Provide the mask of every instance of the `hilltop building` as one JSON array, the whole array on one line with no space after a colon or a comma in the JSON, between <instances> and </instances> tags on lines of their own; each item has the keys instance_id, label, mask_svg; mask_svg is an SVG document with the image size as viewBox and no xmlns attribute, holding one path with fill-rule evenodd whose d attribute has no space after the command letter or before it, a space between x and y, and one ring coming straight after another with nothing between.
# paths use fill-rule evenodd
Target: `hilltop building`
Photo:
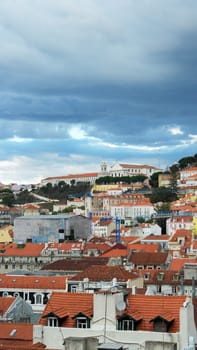
<instances>
[{"instance_id":1,"label":"hilltop building","mask_svg":"<svg viewBox=\"0 0 197 350\"><path fill-rule=\"evenodd\" d=\"M84 182L94 184L97 178L107 176L119 177L124 176L129 176L144 175L149 177L156 172L161 171L161 169L150 165L133 164L121 163L116 163L111 166L109 170L107 168L107 163L103 161L100 166L100 172L96 172L77 174L71 174L63 176L48 177L41 180L40 187L48 184L46 183L51 183L53 186L58 184L61 181L63 181L69 185L78 184L76 183Z\"/></svg>"},{"instance_id":2,"label":"hilltop building","mask_svg":"<svg viewBox=\"0 0 197 350\"><path fill-rule=\"evenodd\" d=\"M149 177L155 173L156 172L162 171L163 170L154 166L148 165L134 164L118 163L118 162L111 166L111 167L109 171L109 175L114 177L131 176L144 175L148 177Z\"/></svg>"}]
</instances>

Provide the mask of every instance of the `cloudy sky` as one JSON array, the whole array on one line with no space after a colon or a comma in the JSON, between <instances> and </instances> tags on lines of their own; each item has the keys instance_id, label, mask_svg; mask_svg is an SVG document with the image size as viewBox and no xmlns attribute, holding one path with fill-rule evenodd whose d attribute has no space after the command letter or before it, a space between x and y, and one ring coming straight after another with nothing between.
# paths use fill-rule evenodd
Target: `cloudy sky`
<instances>
[{"instance_id":1,"label":"cloudy sky","mask_svg":"<svg viewBox=\"0 0 197 350\"><path fill-rule=\"evenodd\" d=\"M154 165L164 169L185 156L193 156L197 151L197 0L191 0L71 0L0 0L0 182L37 183L44 177L75 173L99 171L101 161L106 161L110 167L115 161Z\"/></svg>"}]
</instances>

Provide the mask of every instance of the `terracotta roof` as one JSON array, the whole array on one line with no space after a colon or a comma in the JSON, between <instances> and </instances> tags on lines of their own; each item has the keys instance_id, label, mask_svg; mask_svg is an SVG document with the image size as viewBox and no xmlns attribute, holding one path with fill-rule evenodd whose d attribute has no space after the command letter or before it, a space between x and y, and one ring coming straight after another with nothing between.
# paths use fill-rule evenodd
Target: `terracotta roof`
<instances>
[{"instance_id":1,"label":"terracotta roof","mask_svg":"<svg viewBox=\"0 0 197 350\"><path fill-rule=\"evenodd\" d=\"M83 250L83 244L82 242L74 241L70 241L68 242L64 242L60 243L56 242L49 242L47 248L49 249L53 249L60 250L65 252L70 251L73 249L79 248L77 249L82 250Z\"/></svg>"},{"instance_id":2,"label":"terracotta roof","mask_svg":"<svg viewBox=\"0 0 197 350\"><path fill-rule=\"evenodd\" d=\"M160 296L138 295L128 295L128 306L125 312L132 316L133 315L138 314L142 316L142 321L137 325L137 330L146 331L153 331L153 324L151 321L158 317L162 317L164 319L168 321L173 321L170 326L169 332L176 333L174 332L179 332L179 322L180 308L183 304L186 298L185 296Z\"/></svg>"},{"instance_id":3,"label":"terracotta roof","mask_svg":"<svg viewBox=\"0 0 197 350\"><path fill-rule=\"evenodd\" d=\"M37 210L40 209L40 206L35 204L26 204L22 207L25 209L33 209Z\"/></svg>"},{"instance_id":4,"label":"terracotta roof","mask_svg":"<svg viewBox=\"0 0 197 350\"><path fill-rule=\"evenodd\" d=\"M106 257L102 257L98 256L100 257L85 257L77 259L62 259L45 265L40 269L42 270L55 271L61 271L75 273L82 271L86 268L91 265L107 265L109 261L110 260Z\"/></svg>"},{"instance_id":5,"label":"terracotta roof","mask_svg":"<svg viewBox=\"0 0 197 350\"><path fill-rule=\"evenodd\" d=\"M13 304L16 299L15 297L0 297L0 309L1 315L4 315L7 311L9 307Z\"/></svg>"},{"instance_id":6,"label":"terracotta roof","mask_svg":"<svg viewBox=\"0 0 197 350\"><path fill-rule=\"evenodd\" d=\"M81 281L85 279L83 278L88 278L90 282L93 281L98 281L96 282L105 281L112 281L113 278L117 278L117 281L121 282L125 282L133 277L134 277L133 274L125 270L123 266L118 266L120 265L114 266L100 266L92 265L86 269L82 272L78 274L73 277L69 278L69 280ZM135 277L136 279L136 274Z\"/></svg>"},{"instance_id":7,"label":"terracotta roof","mask_svg":"<svg viewBox=\"0 0 197 350\"><path fill-rule=\"evenodd\" d=\"M32 341L33 337L33 324L21 323L14 323L1 322L0 333L0 343L2 339L19 340L21 340ZM14 334L10 336L11 331L15 329L17 331L12 333L14 333Z\"/></svg>"},{"instance_id":8,"label":"terracotta roof","mask_svg":"<svg viewBox=\"0 0 197 350\"><path fill-rule=\"evenodd\" d=\"M59 316L57 315L61 315L62 322L60 327L75 327L75 320L74 318L77 314L82 313L88 317L91 318L93 314L93 294L85 293L59 293L53 292L46 306L39 323L43 325L47 325L47 315L53 314Z\"/></svg>"},{"instance_id":9,"label":"terracotta roof","mask_svg":"<svg viewBox=\"0 0 197 350\"><path fill-rule=\"evenodd\" d=\"M137 236L124 236L126 237L121 237L121 243L128 245L126 244L130 243L135 242L135 243L140 241L140 238Z\"/></svg>"},{"instance_id":10,"label":"terracotta roof","mask_svg":"<svg viewBox=\"0 0 197 350\"><path fill-rule=\"evenodd\" d=\"M109 244L105 243L95 243L90 242L86 243L83 250L85 251L92 250L97 250L101 252L103 252L109 249Z\"/></svg>"},{"instance_id":11,"label":"terracotta roof","mask_svg":"<svg viewBox=\"0 0 197 350\"><path fill-rule=\"evenodd\" d=\"M1 249L0 256L40 256L42 251L43 250L45 246L44 244L26 243L25 242L24 246L21 246L15 243L11 243L3 246L4 253Z\"/></svg>"},{"instance_id":12,"label":"terracotta roof","mask_svg":"<svg viewBox=\"0 0 197 350\"><path fill-rule=\"evenodd\" d=\"M168 241L169 237L170 236L165 235L167 234L157 235L159 236L151 234L149 235L144 238L143 237L143 241L147 241L145 240L152 241Z\"/></svg>"},{"instance_id":13,"label":"terracotta roof","mask_svg":"<svg viewBox=\"0 0 197 350\"><path fill-rule=\"evenodd\" d=\"M67 179L72 178L70 179L74 178L89 177L96 177L98 176L98 172L92 172L92 173L76 174L71 174L64 176L49 177L42 180L43 181L57 179Z\"/></svg>"},{"instance_id":14,"label":"terracotta roof","mask_svg":"<svg viewBox=\"0 0 197 350\"><path fill-rule=\"evenodd\" d=\"M118 243L111 247L100 256L103 257L110 257L108 258L113 257L127 257L128 253L128 250L126 246L120 243Z\"/></svg>"},{"instance_id":15,"label":"terracotta roof","mask_svg":"<svg viewBox=\"0 0 197 350\"><path fill-rule=\"evenodd\" d=\"M152 252L150 253L158 252L160 248L160 244L148 244L134 243L130 243L129 242L128 247L130 250L130 251L141 252L139 251L144 252Z\"/></svg>"},{"instance_id":16,"label":"terracotta roof","mask_svg":"<svg viewBox=\"0 0 197 350\"><path fill-rule=\"evenodd\" d=\"M167 270L149 270L145 269L147 270L140 270L140 276L144 278L144 285L146 286L154 284L155 285L180 285L183 274L179 271ZM168 294L168 291L166 291L166 294ZM139 272L139 270L136 271Z\"/></svg>"},{"instance_id":17,"label":"terracotta roof","mask_svg":"<svg viewBox=\"0 0 197 350\"><path fill-rule=\"evenodd\" d=\"M0 289L3 288L16 288L35 289L48 289L59 290L57 289L65 290L66 288L67 281L67 277L63 276L19 276L14 276L2 274L0 276Z\"/></svg>"},{"instance_id":18,"label":"terracotta roof","mask_svg":"<svg viewBox=\"0 0 197 350\"><path fill-rule=\"evenodd\" d=\"M185 169L181 170L181 172L185 172L196 171L197 173L197 167L194 166L192 167L192 166Z\"/></svg>"},{"instance_id":19,"label":"terracotta roof","mask_svg":"<svg viewBox=\"0 0 197 350\"><path fill-rule=\"evenodd\" d=\"M187 258L173 258L169 267L170 270L179 271L181 271L183 267L186 263L197 263L197 259Z\"/></svg>"},{"instance_id":20,"label":"terracotta roof","mask_svg":"<svg viewBox=\"0 0 197 350\"><path fill-rule=\"evenodd\" d=\"M186 244L187 241L190 247L191 243L192 237L192 230L181 229L177 229L175 233L170 237L169 238L169 243L175 243L177 242L178 244L178 238L184 238ZM184 244L183 242L182 246Z\"/></svg>"},{"instance_id":21,"label":"terracotta roof","mask_svg":"<svg viewBox=\"0 0 197 350\"><path fill-rule=\"evenodd\" d=\"M131 262L135 265L156 265L165 264L167 260L168 256L168 253L164 252L158 252L154 253L146 252L135 252L133 253L132 253L129 259L129 262Z\"/></svg>"},{"instance_id":22,"label":"terracotta roof","mask_svg":"<svg viewBox=\"0 0 197 350\"><path fill-rule=\"evenodd\" d=\"M130 202L125 202L117 203L110 206L112 207L128 207L145 206L153 206L153 205L150 200L149 198L143 198L145 199L140 199L133 202L134 201Z\"/></svg>"},{"instance_id":23,"label":"terracotta roof","mask_svg":"<svg viewBox=\"0 0 197 350\"><path fill-rule=\"evenodd\" d=\"M194 240L193 243L193 250L197 250L197 240Z\"/></svg>"},{"instance_id":24,"label":"terracotta roof","mask_svg":"<svg viewBox=\"0 0 197 350\"><path fill-rule=\"evenodd\" d=\"M113 258L118 257L127 257L128 253L128 251L127 250L123 250L117 249L114 248L113 250L106 252L102 254L102 257L107 257L111 258L115 257Z\"/></svg>"},{"instance_id":25,"label":"terracotta roof","mask_svg":"<svg viewBox=\"0 0 197 350\"><path fill-rule=\"evenodd\" d=\"M105 221L101 221L96 225L99 226L107 226L111 224L112 222L113 224L113 220L107 220Z\"/></svg>"},{"instance_id":26,"label":"terracotta roof","mask_svg":"<svg viewBox=\"0 0 197 350\"><path fill-rule=\"evenodd\" d=\"M23 350L36 348L39 349L45 348L42 344L38 343L33 345L33 324L29 324L23 323L24 324L16 323L11 323L3 322L1 323L0 332L0 347L5 350L9 349L18 350L18 349Z\"/></svg>"}]
</instances>

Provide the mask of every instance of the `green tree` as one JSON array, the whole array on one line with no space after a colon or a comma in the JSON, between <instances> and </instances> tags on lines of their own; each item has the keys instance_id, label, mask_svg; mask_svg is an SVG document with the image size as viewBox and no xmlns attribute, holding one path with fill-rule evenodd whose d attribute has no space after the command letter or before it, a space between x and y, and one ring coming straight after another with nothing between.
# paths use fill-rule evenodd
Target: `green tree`
<instances>
[{"instance_id":1,"label":"green tree","mask_svg":"<svg viewBox=\"0 0 197 350\"><path fill-rule=\"evenodd\" d=\"M15 197L14 197L13 193L9 193L11 194L7 194L2 197L2 201L3 205L10 207L11 207L13 206L15 201Z\"/></svg>"},{"instance_id":2,"label":"green tree","mask_svg":"<svg viewBox=\"0 0 197 350\"><path fill-rule=\"evenodd\" d=\"M152 174L150 178L150 184L153 188L157 188L158 186L158 179L160 174L162 174L162 172L155 172L157 173Z\"/></svg>"},{"instance_id":3,"label":"green tree","mask_svg":"<svg viewBox=\"0 0 197 350\"><path fill-rule=\"evenodd\" d=\"M189 157L184 157L178 161L179 167L181 169L183 169L194 164L195 160L196 159L192 156L187 156Z\"/></svg>"},{"instance_id":4,"label":"green tree","mask_svg":"<svg viewBox=\"0 0 197 350\"><path fill-rule=\"evenodd\" d=\"M170 182L171 191L174 193L174 200L178 199L177 198L178 192L178 188L177 181L179 177L179 165L177 164L173 164L170 168L171 182L170 180L171 184Z\"/></svg>"}]
</instances>

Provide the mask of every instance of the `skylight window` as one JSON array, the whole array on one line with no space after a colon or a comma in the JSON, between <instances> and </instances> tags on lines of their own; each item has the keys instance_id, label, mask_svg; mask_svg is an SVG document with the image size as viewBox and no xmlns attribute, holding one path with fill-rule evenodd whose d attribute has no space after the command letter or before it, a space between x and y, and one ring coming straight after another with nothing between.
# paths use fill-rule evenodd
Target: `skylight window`
<instances>
[{"instance_id":1,"label":"skylight window","mask_svg":"<svg viewBox=\"0 0 197 350\"><path fill-rule=\"evenodd\" d=\"M16 331L16 329L14 329L10 332L9 336L11 336L11 337L15 335Z\"/></svg>"}]
</instances>

